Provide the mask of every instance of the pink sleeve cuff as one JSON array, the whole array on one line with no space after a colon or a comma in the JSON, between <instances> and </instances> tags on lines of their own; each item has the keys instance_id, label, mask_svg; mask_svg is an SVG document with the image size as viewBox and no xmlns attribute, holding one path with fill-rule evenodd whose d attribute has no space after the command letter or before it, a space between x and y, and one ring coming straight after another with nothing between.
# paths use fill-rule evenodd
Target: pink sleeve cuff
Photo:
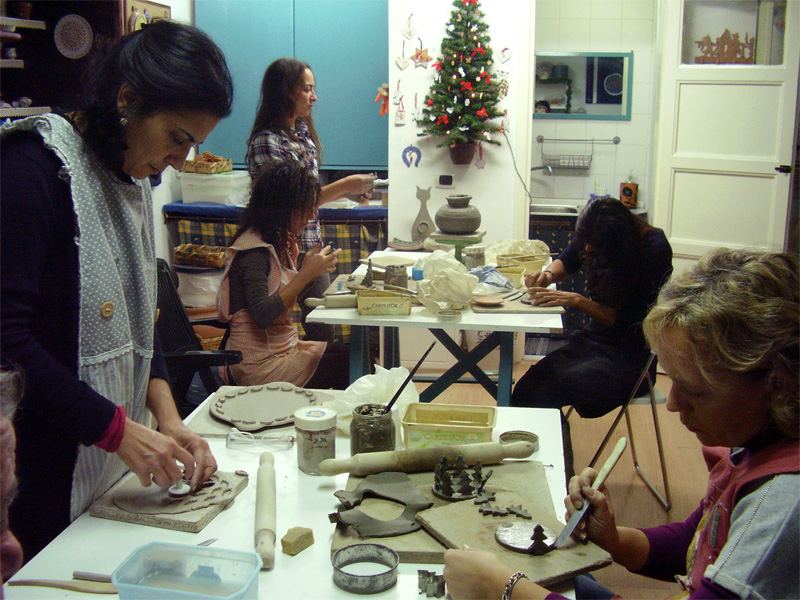
<instances>
[{"instance_id":1,"label":"pink sleeve cuff","mask_svg":"<svg viewBox=\"0 0 800 600\"><path fill-rule=\"evenodd\" d=\"M99 441L94 444L96 446L111 453L116 452L120 445L124 434L126 418L126 412L122 406L117 406L113 419L103 436Z\"/></svg>"}]
</instances>

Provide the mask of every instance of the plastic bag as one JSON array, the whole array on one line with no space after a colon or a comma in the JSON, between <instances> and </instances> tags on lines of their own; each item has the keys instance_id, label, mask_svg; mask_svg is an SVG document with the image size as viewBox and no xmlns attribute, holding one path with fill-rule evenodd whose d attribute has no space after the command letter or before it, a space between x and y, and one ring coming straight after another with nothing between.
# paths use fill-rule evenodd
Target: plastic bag
<instances>
[{"instance_id":1,"label":"plastic bag","mask_svg":"<svg viewBox=\"0 0 800 600\"><path fill-rule=\"evenodd\" d=\"M323 403L337 412L337 429L349 437L353 409L362 404L387 404L395 394L409 375L409 371L404 367L397 367L387 370L379 365L375 365L375 373L361 377L353 383L333 400ZM408 404L419 401L419 395L413 383L409 382L395 402L392 409L394 423L398 433L401 420Z\"/></svg>"}]
</instances>

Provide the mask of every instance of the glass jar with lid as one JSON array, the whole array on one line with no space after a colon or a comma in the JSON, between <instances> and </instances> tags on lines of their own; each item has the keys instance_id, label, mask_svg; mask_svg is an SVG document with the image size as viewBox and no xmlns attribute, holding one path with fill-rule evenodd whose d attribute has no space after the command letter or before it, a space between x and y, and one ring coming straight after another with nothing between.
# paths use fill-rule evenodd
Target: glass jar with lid
<instances>
[{"instance_id":1,"label":"glass jar with lid","mask_svg":"<svg viewBox=\"0 0 800 600\"><path fill-rule=\"evenodd\" d=\"M322 460L335 457L336 420L337 416L334 410L320 406L309 406L297 410L294 414L294 421L297 434L297 448L298 466L304 472L311 475L320 475L319 465Z\"/></svg>"},{"instance_id":2,"label":"glass jar with lid","mask_svg":"<svg viewBox=\"0 0 800 600\"><path fill-rule=\"evenodd\" d=\"M357 406L353 412L350 430L351 455L368 452L390 451L395 449L395 426L391 411L385 412L386 405L368 403Z\"/></svg>"}]
</instances>

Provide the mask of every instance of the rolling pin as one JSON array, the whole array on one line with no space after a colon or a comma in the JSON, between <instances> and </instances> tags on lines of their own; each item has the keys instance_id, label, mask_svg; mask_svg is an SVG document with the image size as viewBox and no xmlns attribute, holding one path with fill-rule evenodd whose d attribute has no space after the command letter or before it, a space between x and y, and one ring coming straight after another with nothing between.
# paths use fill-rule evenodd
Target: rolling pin
<instances>
[{"instance_id":1,"label":"rolling pin","mask_svg":"<svg viewBox=\"0 0 800 600\"><path fill-rule=\"evenodd\" d=\"M272 569L275 560L276 520L276 494L275 481L274 458L271 452L263 452L260 457L257 475L255 518L255 549L262 559L262 569Z\"/></svg>"},{"instance_id":2,"label":"rolling pin","mask_svg":"<svg viewBox=\"0 0 800 600\"><path fill-rule=\"evenodd\" d=\"M462 455L467 466L474 466L479 460L484 465L500 463L504 458L526 458L535 452L534 443L525 441L519 441L505 444L493 442L393 451L361 453L346 459L324 459L319 466L320 474L327 476L331 476L347 472L357 476L364 476L385 471L397 471L406 473L433 470L443 457L447 458L448 462L452 463Z\"/></svg>"},{"instance_id":3,"label":"rolling pin","mask_svg":"<svg viewBox=\"0 0 800 600\"><path fill-rule=\"evenodd\" d=\"M320 306L331 308L353 308L357 307L357 296L354 294L336 294L334 295L329 295L319 298L310 297L305 299L305 306L314 308Z\"/></svg>"}]
</instances>

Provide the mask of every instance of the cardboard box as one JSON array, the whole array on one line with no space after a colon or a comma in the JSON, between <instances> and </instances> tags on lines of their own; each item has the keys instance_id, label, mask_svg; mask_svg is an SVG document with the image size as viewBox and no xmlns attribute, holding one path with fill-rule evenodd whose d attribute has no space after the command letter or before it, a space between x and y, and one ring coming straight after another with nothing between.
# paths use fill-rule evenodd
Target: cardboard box
<instances>
[{"instance_id":1,"label":"cardboard box","mask_svg":"<svg viewBox=\"0 0 800 600\"><path fill-rule=\"evenodd\" d=\"M357 290L357 308L358 314L365 315L409 315L411 310L412 298L410 295L403 295L386 291L374 290Z\"/></svg>"},{"instance_id":2,"label":"cardboard box","mask_svg":"<svg viewBox=\"0 0 800 600\"><path fill-rule=\"evenodd\" d=\"M409 449L487 442L492 441L492 432L496 422L497 409L493 406L413 403L408 405L402 421L405 447Z\"/></svg>"}]
</instances>

